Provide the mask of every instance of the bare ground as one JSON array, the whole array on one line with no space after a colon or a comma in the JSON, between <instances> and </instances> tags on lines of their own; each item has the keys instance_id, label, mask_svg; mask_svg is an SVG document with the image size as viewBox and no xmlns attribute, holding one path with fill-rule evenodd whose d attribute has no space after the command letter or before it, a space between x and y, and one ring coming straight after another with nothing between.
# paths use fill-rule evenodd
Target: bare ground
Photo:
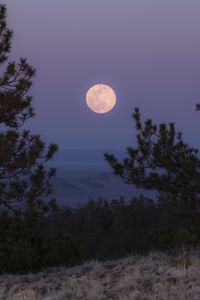
<instances>
[{"instance_id":1,"label":"bare ground","mask_svg":"<svg viewBox=\"0 0 200 300\"><path fill-rule=\"evenodd\" d=\"M94 261L80 266L67 269L63 268L47 270L40 273L23 275L19 276L15 275L6 275L0 276L0 300L83 300L129 300L133 299L154 300L158 299L165 300L187 300L200 299L200 254L190 255L186 258L180 257L170 257L163 254L153 253L143 257L135 256L117 261L110 261L102 263Z\"/></svg>"}]
</instances>

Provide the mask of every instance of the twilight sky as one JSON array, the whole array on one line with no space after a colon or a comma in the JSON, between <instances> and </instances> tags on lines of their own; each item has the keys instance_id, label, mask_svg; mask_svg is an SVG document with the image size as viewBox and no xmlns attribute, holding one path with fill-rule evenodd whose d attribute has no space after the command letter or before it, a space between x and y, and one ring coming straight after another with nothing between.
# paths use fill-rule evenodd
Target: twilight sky
<instances>
[{"instance_id":1,"label":"twilight sky","mask_svg":"<svg viewBox=\"0 0 200 300\"><path fill-rule=\"evenodd\" d=\"M139 106L145 118L149 117L158 122L163 121L167 122L175 121L178 129L183 131L186 140L194 145L199 146L200 113L195 112L194 104L200 100L200 0L194 0L23 0L6 0L9 25L14 31L12 58L26 57L31 64L37 69L37 75L31 92L34 97L34 105L37 115L28 125L35 133L41 133L46 141L58 142L60 148L101 149L120 149L133 144L135 131L131 115L135 106ZM97 83L104 83L110 85L117 93L118 102L114 110L108 114L100 115L94 113L88 109L85 103L85 95L89 87Z\"/></svg>"}]
</instances>

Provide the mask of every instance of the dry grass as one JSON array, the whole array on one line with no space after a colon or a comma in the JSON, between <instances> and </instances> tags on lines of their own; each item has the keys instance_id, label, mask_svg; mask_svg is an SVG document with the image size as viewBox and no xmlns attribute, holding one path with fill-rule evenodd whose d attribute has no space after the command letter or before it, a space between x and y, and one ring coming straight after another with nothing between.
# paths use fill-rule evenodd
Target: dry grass
<instances>
[{"instance_id":1,"label":"dry grass","mask_svg":"<svg viewBox=\"0 0 200 300\"><path fill-rule=\"evenodd\" d=\"M61 268L48 270L44 272L36 274L29 274L21 276L13 275L8 275L0 276L0 299L3 300L82 300L110 300L114 299L127 300L135 299L152 300L160 299L165 300L175 299L186 300L200 299L200 256L191 254L187 260L179 257L173 258L157 253L153 253L145 257L131 257L117 261L111 261L103 263L97 262L92 262L76 267L68 269Z\"/></svg>"}]
</instances>

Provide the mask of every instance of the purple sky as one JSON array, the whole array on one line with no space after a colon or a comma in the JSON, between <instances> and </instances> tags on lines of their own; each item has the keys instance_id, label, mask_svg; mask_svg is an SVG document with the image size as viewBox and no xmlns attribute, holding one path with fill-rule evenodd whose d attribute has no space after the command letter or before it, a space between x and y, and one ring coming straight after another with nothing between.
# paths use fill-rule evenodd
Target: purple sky
<instances>
[{"instance_id":1,"label":"purple sky","mask_svg":"<svg viewBox=\"0 0 200 300\"><path fill-rule=\"evenodd\" d=\"M145 118L150 117L157 121L175 121L178 129L182 130L187 140L194 145L199 146L200 113L194 112L194 104L200 100L200 0L194 0L31 0L7 0L9 26L14 30L15 34L13 45L12 58L27 57L28 61L37 69L37 74L32 91L37 116L29 125L34 132L41 133L46 141L57 142L63 148L120 149L133 144L135 132L131 115L135 106L139 106ZM104 83L110 85L117 92L118 102L113 112L103 115L98 115L89 110L85 103L85 94L90 86L97 83Z\"/></svg>"}]
</instances>

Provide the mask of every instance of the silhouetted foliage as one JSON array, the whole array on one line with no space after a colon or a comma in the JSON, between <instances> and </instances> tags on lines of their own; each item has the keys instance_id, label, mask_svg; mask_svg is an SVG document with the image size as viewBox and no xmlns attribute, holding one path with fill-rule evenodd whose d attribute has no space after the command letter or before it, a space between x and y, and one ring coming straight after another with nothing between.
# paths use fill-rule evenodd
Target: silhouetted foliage
<instances>
[{"instance_id":1,"label":"silhouetted foliage","mask_svg":"<svg viewBox=\"0 0 200 300\"><path fill-rule=\"evenodd\" d=\"M200 103L197 103L196 106L196 110L199 111L200 109Z\"/></svg>"},{"instance_id":2,"label":"silhouetted foliage","mask_svg":"<svg viewBox=\"0 0 200 300\"><path fill-rule=\"evenodd\" d=\"M199 196L200 190L200 161L198 157L198 150L191 147L184 141L180 132L176 132L174 123L155 125L150 118L143 123L141 121L141 115L139 109L136 107L133 117L135 121L137 133L137 145L135 148L131 147L127 148L127 152L128 156L121 162L112 154L105 154L105 158L113 169L115 174L119 175L126 183L135 185L137 187L157 191L158 195L158 204L162 202L162 206L166 211L170 211L172 216L168 216L170 219L174 217L178 220L174 225L176 230L180 233L180 236L186 235L191 236L195 239L195 234L193 223L195 222L199 209L200 200Z\"/></svg>"},{"instance_id":3,"label":"silhouetted foliage","mask_svg":"<svg viewBox=\"0 0 200 300\"><path fill-rule=\"evenodd\" d=\"M197 155L198 150L190 147L183 139L181 133L176 132L174 122L167 125L163 123L157 126L153 123L151 119L147 119L142 125L140 111L136 107L133 117L135 121L137 133L137 147L128 147L127 152L128 156L121 162L111 154L105 154L105 158L110 165L114 170L115 174L119 175L127 184L133 184L137 187L158 191L160 200L164 197L173 198L175 197L177 201L182 202L185 198L190 199L191 204L195 205L199 205L199 199L198 194L200 191L200 161Z\"/></svg>"},{"instance_id":4,"label":"silhouetted foliage","mask_svg":"<svg viewBox=\"0 0 200 300\"><path fill-rule=\"evenodd\" d=\"M80 241L80 260L85 261L92 259L99 259L103 260L120 258L128 255L139 254L144 254L150 251L159 250L157 251L181 250L183 246L187 248L199 246L200 236L200 211L191 214L190 210L184 217L184 211L176 210L170 202L170 206L164 202L159 203L141 195L139 198L133 198L130 202L123 199L108 201L102 199L96 200L92 200L75 209L69 208L60 209L53 212L50 219L46 219L48 226L51 232L62 229L63 231Z\"/></svg>"},{"instance_id":5,"label":"silhouetted foliage","mask_svg":"<svg viewBox=\"0 0 200 300\"><path fill-rule=\"evenodd\" d=\"M15 214L19 214L22 209L36 210L41 213L46 211L49 206L55 206L55 199L50 200L48 203L43 200L48 197L52 193L51 179L55 173L55 169L51 169L46 172L43 163L51 159L57 149L57 145L53 144L46 148L45 144L38 135L31 134L29 130L24 130L24 125L26 121L34 116L34 112L32 104L32 97L28 94L29 90L32 85L32 80L35 75L35 70L27 63L26 59L21 58L19 63L8 61L11 48L11 42L13 34L7 27L6 18L6 9L5 5L0 5L0 64L1 68L0 83L0 211L10 210Z\"/></svg>"},{"instance_id":6,"label":"silhouetted foliage","mask_svg":"<svg viewBox=\"0 0 200 300\"><path fill-rule=\"evenodd\" d=\"M69 265L74 263L78 257L79 245L75 240L64 232L56 230L52 236L44 231L41 223L45 214L56 208L56 203L54 198L52 198L52 185L51 180L55 173L55 169L51 168L47 169L44 164L52 158L57 149L57 145L51 143L47 148L39 135L34 135L28 130L24 129L25 122L34 116L34 112L32 104L32 98L28 93L35 75L35 70L27 62L23 57L18 63L8 61L11 48L11 42L13 34L7 27L6 18L6 5L0 5L0 64L1 68L0 79L0 272L21 272L37 270L49 266Z\"/></svg>"},{"instance_id":7,"label":"silhouetted foliage","mask_svg":"<svg viewBox=\"0 0 200 300\"><path fill-rule=\"evenodd\" d=\"M78 241L65 232L56 229L51 235L43 229L44 221L43 217L31 218L33 219L28 218L5 216L0 216L0 225L1 229L0 234L0 273L9 272L20 273L40 270L43 268L59 266L70 266L78 262L80 247Z\"/></svg>"}]
</instances>

